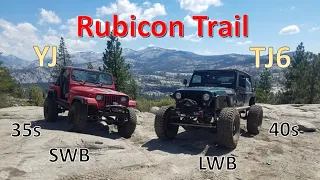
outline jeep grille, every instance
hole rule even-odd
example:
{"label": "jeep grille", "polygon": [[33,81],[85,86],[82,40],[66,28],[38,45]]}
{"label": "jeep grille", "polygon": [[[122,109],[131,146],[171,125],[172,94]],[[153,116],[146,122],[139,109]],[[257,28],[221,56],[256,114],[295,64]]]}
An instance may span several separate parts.
{"label": "jeep grille", "polygon": [[200,103],[202,99],[202,94],[203,96],[204,92],[192,91],[183,91],[179,92],[181,93],[183,99],[188,98],[186,99],[191,99],[197,102],[198,103]]}
{"label": "jeep grille", "polygon": [[111,105],[114,103],[112,102],[117,102],[119,105],[121,101],[121,96],[110,95],[106,95],[105,97],[106,105]]}

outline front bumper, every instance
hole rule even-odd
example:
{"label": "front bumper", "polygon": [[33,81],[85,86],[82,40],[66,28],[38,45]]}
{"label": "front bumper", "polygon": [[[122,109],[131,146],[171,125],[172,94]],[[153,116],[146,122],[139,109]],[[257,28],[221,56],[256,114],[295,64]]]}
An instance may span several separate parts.
{"label": "front bumper", "polygon": [[102,116],[126,116],[129,112],[126,106],[118,105],[106,105],[103,109],[99,111]]}
{"label": "front bumper", "polygon": [[184,100],[177,101],[176,104],[176,112],[178,116],[183,117],[187,116],[188,117],[208,117],[212,116],[212,108],[206,104],[202,104],[204,103],[202,101],[201,104],[198,103],[200,103],[190,99],[182,99]]}

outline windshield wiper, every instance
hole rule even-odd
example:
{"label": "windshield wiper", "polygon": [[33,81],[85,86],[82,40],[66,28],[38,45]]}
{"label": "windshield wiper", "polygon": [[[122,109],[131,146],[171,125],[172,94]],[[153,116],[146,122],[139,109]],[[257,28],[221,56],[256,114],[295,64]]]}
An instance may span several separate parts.
{"label": "windshield wiper", "polygon": [[99,82],[95,82],[94,84],[98,85],[96,86],[100,85],[101,88],[103,85],[103,83]]}
{"label": "windshield wiper", "polygon": [[77,82],[81,85],[85,85],[86,81],[82,80]]}

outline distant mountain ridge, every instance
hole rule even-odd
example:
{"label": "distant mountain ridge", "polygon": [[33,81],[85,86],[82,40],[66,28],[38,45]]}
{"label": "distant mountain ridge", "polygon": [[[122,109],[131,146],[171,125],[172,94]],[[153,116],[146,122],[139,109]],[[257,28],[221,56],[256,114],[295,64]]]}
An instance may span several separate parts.
{"label": "distant mountain ridge", "polygon": [[[181,73],[189,73],[196,69],[209,69],[234,68],[253,73],[259,72],[262,68],[258,69],[255,66],[255,55],[235,54],[213,55],[201,55],[191,52],[179,50],[161,48],[159,47],[148,47],[140,50],[135,50],[127,48],[123,48],[123,55],[126,59],[127,63],[130,63],[132,72],[137,75],[144,75],[153,74],[158,71]],[[46,67],[39,67],[39,63],[38,60],[28,61],[9,54],[8,56],[1,56],[0,60],[3,61],[4,65],[8,67],[17,80],[23,83],[29,83],[50,82],[50,69]],[[89,61],[92,63],[95,69],[102,65],[103,52],[97,52],[89,51],[87,52],[80,52],[70,55],[73,62],[73,66],[80,67],[85,67]],[[268,56],[261,56],[261,63],[263,64],[268,62]],[[46,58],[45,62],[51,62],[51,58]],[[278,70],[278,68],[276,67],[272,69]]]}

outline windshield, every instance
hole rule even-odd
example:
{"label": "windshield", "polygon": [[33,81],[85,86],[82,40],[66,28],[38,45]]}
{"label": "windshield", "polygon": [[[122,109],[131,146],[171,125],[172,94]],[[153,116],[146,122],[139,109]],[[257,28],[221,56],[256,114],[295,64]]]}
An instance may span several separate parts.
{"label": "windshield", "polygon": [[85,82],[97,84],[112,85],[112,76],[108,74],[96,72],[91,71],[87,71],[83,70],[73,69],[72,72],[72,80],[74,81],[81,82]]}
{"label": "windshield", "polygon": [[218,87],[234,88],[236,83],[236,74],[235,72],[217,71],[210,71],[204,72],[206,71],[202,72],[194,72],[194,73],[191,80],[189,85],[190,87],[199,86]]}

